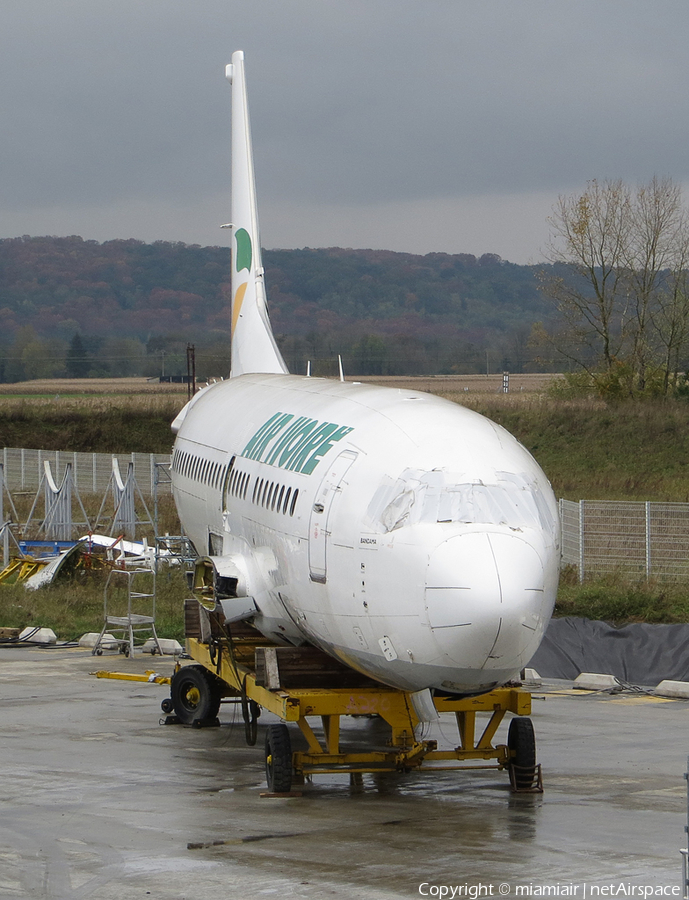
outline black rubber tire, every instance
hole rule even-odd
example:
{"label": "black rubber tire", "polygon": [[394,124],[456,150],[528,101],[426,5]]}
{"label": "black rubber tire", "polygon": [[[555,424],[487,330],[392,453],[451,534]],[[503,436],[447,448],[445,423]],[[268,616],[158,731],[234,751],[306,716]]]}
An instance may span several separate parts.
{"label": "black rubber tire", "polygon": [[269,791],[275,793],[286,793],[291,790],[292,778],[292,755],[290,735],[287,726],[283,724],[268,726],[265,739],[266,777]]}
{"label": "black rubber tire", "polygon": [[169,714],[173,712],[174,706],[171,698],[165,698],[161,703],[161,708],[164,713]]}
{"label": "black rubber tire", "polygon": [[525,789],[532,786],[535,778],[536,766],[536,747],[535,736],[532,721],[527,717],[514,717],[510,723],[508,734],[508,748],[511,754],[510,764],[513,768],[514,781],[517,788]]}
{"label": "black rubber tire", "polygon": [[217,679],[205,667],[198,665],[184,666],[174,674],[171,681],[171,701],[176,715],[182,724],[190,725],[197,721],[203,722],[216,719],[220,706],[221,694]]}

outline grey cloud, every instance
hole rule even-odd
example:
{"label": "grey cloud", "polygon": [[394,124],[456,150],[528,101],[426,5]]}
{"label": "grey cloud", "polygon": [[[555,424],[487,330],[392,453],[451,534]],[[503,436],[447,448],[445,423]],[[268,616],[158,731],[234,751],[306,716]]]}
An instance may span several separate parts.
{"label": "grey cloud", "polygon": [[167,204],[188,209],[188,230],[180,213],[179,239],[194,240],[194,203],[205,204],[215,192],[224,204],[228,181],[229,90],[221,73],[233,49],[245,49],[260,196],[283,205],[346,206],[572,190],[591,177],[622,176],[634,182],[658,173],[689,181],[689,96],[685,88],[688,6],[681,0],[650,5],[642,0],[581,0],[576,4],[554,0],[423,0],[264,0],[260,2],[156,0],[95,3],[90,0],[5,0],[0,38],[0,116],[4,125],[0,153],[0,235],[12,236],[33,208],[89,209],[116,207],[121,237],[129,236],[126,204]]}

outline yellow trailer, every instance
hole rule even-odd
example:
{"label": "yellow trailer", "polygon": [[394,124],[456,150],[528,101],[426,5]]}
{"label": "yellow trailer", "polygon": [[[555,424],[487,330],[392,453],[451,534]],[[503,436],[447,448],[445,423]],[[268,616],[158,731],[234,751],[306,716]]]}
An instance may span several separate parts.
{"label": "yellow trailer", "polygon": [[[508,771],[513,791],[542,791],[540,768],[536,763],[533,729],[530,718],[531,695],[519,686],[508,686],[477,697],[460,698],[436,695],[431,699],[438,713],[454,713],[458,728],[458,745],[450,750],[438,750],[437,741],[417,737],[424,714],[418,711],[415,696],[377,682],[357,672],[314,647],[287,647],[275,645],[246,623],[222,624],[222,617],[194,598],[185,602],[186,646],[196,664],[181,666],[171,678],[171,697],[163,701],[163,711],[175,714],[172,720],[198,727],[216,723],[222,697],[231,697],[241,704],[248,744],[256,743],[258,717],[262,708],[281,718],[281,724],[268,726],[265,741],[266,775],[270,792],[289,792],[293,783],[320,773],[406,772],[416,768],[451,769],[495,768]],[[390,726],[387,746],[363,751],[342,748],[340,721],[342,716],[378,716]],[[507,712],[513,714],[506,744],[493,744],[497,730]],[[307,749],[292,750],[289,724],[299,728]],[[322,738],[314,730],[314,720],[322,726]],[[479,729],[477,715],[484,713],[485,724]]]}

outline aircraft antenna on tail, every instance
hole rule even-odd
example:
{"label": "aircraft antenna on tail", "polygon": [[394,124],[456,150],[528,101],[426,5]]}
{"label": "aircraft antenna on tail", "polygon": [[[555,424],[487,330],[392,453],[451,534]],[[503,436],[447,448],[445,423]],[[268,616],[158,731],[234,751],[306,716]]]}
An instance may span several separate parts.
{"label": "aircraft antenna on tail", "polygon": [[231,360],[230,378],[250,373],[289,373],[276,344],[268,316],[259,235],[251,138],[244,71],[244,53],[237,50],[232,56],[232,63],[226,67],[226,76],[232,87],[232,196],[231,200],[232,236],[232,265],[231,282],[232,304]]}

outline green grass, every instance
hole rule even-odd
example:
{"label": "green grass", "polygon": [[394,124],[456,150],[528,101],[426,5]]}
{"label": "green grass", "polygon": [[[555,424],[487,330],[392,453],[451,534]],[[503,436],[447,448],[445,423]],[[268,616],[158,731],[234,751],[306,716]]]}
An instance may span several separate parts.
{"label": "green grass", "polygon": [[603,620],[616,625],[623,625],[631,622],[664,623],[681,623],[689,621],[689,585],[683,583],[637,580],[620,571],[594,578],[587,579],[580,585],[575,570],[569,569],[562,572],[555,611],[555,616],[572,616]]}
{"label": "green grass", "polygon": [[[676,400],[655,403],[637,402],[609,407],[599,401],[565,401],[544,396],[485,396],[468,398],[462,394],[448,397],[490,417],[517,437],[533,454],[551,481],[556,496],[568,499],[635,500],[689,502],[689,404]],[[572,571],[562,574],[555,612],[555,616],[575,616],[605,620],[617,626],[636,621],[654,623],[676,623],[689,621],[689,584],[637,579],[622,572],[588,579],[581,585]]]}
{"label": "green grass", "polygon": [[[97,572],[86,575],[81,572],[73,581],[52,585],[36,591],[28,591],[21,585],[0,585],[0,626],[20,628],[38,626],[52,628],[60,640],[76,640],[86,632],[100,632],[104,619],[104,595],[105,573]],[[183,643],[184,639],[183,599],[189,594],[183,574],[178,571],[170,570],[159,575],[157,580],[156,629],[159,637],[174,638]]]}
{"label": "green grass", "polygon": [[102,395],[46,401],[40,397],[24,398],[4,398],[0,403],[0,439],[2,446],[78,452],[115,452],[119,453],[140,452],[148,453],[169,452],[173,442],[170,425],[183,403],[183,399],[167,395],[151,396]]}
{"label": "green grass", "polygon": [[[677,400],[653,403],[629,403],[609,408],[599,401],[559,399],[537,394],[469,395],[463,392],[442,395],[472,408],[506,427],[533,453],[552,483],[556,496],[571,499],[615,499],[689,502],[689,404]],[[0,438],[5,446],[100,452],[168,452],[172,442],[170,423],[186,398],[181,395],[120,395],[63,396],[58,402],[35,396],[0,398]],[[689,622],[689,585],[639,581],[619,573],[579,584],[569,573],[563,575],[555,614],[598,618],[618,624],[633,621],[662,622]],[[52,627],[61,639],[75,638],[86,631],[98,631],[102,622],[102,585],[76,582],[29,594],[22,588],[0,587],[0,626],[40,624]],[[183,637],[182,602],[187,586],[173,574],[169,586],[161,577],[158,621],[162,637]],[[173,508],[165,509],[164,531],[179,533]]]}
{"label": "green grass", "polygon": [[587,499],[608,499],[689,502],[689,404],[681,401],[650,403],[632,403],[611,407],[592,401],[565,402],[546,398],[460,398],[461,402],[501,424],[529,449],[546,473],[557,496],[572,500]]}

